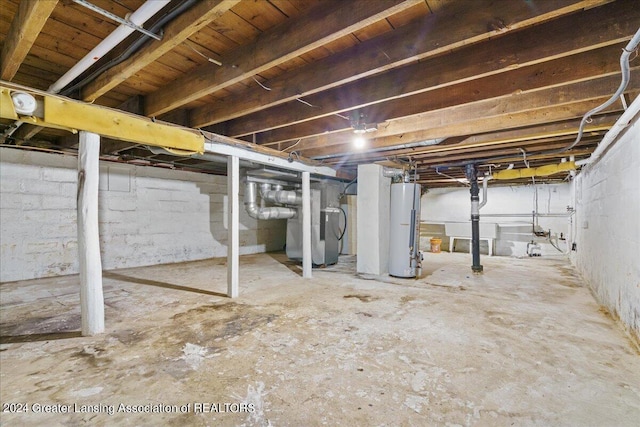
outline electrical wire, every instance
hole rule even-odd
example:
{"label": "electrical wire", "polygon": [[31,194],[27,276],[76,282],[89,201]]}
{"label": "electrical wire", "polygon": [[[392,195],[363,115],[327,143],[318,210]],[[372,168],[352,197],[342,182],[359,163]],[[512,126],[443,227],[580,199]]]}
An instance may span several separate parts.
{"label": "electrical wire", "polygon": [[223,66],[222,62],[221,62],[206,55],[198,50],[192,46],[190,41],[187,39],[182,43],[188,47],[197,54],[206,59],[206,60],[219,66]]}
{"label": "electrical wire", "polygon": [[264,89],[268,91],[271,91],[272,89],[268,87],[259,81],[253,76],[252,75],[252,79],[260,86]]}
{"label": "electrical wire", "polygon": [[[592,116],[614,103],[626,88],[630,80],[630,69],[629,65],[631,53],[637,52],[631,60],[637,59],[638,46],[640,43],[640,27],[633,37],[625,47],[620,58],[620,65],[622,77],[621,82],[617,90],[607,101],[587,112],[582,118],[575,141],[563,148],[552,150],[543,151],[535,154],[541,155],[554,154],[559,154],[567,151],[573,148],[580,143],[586,124],[592,121]],[[509,155],[502,155],[475,160],[476,163],[485,163],[514,157]],[[459,162],[461,163],[448,164],[435,166],[437,172],[437,167],[463,167],[470,162]]]}

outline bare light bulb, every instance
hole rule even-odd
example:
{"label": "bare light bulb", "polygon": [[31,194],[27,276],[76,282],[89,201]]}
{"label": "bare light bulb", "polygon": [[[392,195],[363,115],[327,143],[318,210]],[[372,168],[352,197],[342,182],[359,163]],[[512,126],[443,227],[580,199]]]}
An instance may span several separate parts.
{"label": "bare light bulb", "polygon": [[366,145],[366,141],[364,137],[360,136],[356,136],[353,141],[354,147],[358,149],[362,149]]}

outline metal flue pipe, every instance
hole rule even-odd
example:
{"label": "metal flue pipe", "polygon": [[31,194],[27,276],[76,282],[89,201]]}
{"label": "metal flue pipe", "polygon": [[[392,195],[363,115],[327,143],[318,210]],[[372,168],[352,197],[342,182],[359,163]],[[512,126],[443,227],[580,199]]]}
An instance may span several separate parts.
{"label": "metal flue pipe", "polygon": [[270,184],[262,184],[261,187],[260,195],[263,200],[274,203],[289,205],[302,205],[302,198],[301,194],[297,192],[292,190],[272,189]]}
{"label": "metal flue pipe", "polygon": [[260,207],[257,202],[257,184],[254,182],[247,182],[245,186],[244,203],[245,209],[249,216],[255,219],[265,220],[276,219],[285,219],[294,218],[297,214],[297,209],[286,207]]}

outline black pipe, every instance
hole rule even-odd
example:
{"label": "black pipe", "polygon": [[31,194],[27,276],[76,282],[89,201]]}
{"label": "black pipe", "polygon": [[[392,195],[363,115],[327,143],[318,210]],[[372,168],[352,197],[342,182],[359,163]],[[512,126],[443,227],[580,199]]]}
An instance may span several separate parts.
{"label": "black pipe", "polygon": [[477,164],[467,164],[465,172],[470,185],[471,201],[471,214],[472,236],[471,242],[472,248],[472,271],[475,273],[480,273],[483,271],[483,267],[480,263],[480,241],[479,222],[480,218],[479,209],[479,189],[477,177]]}

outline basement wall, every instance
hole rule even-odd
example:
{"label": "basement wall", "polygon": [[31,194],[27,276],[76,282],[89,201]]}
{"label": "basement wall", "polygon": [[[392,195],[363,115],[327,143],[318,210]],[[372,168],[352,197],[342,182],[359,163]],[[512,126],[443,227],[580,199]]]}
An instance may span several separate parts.
{"label": "basement wall", "polygon": [[591,288],[598,302],[606,307],[612,314],[620,319],[640,343],[640,123],[637,116],[636,119],[609,149],[599,161],[583,169],[577,176],[574,182],[576,213],[575,230],[577,251],[572,254],[572,261]]}
{"label": "basement wall", "polygon": [[[540,217],[537,224],[545,231],[551,230],[552,241],[563,251],[567,251],[569,226],[573,216],[568,214],[567,207],[570,203],[570,184],[543,184],[520,186],[498,186],[490,182],[488,190],[488,202],[481,210],[481,223],[496,223],[498,228],[493,255],[521,257],[527,256],[527,243],[534,241],[540,244],[543,256],[557,256],[563,254],[549,243],[548,239],[534,236],[532,232],[532,214],[534,210],[541,214],[559,214],[559,217]],[[457,188],[442,188],[432,189],[422,196],[421,207],[421,248],[426,251],[430,249],[429,241],[431,237],[442,238],[442,250],[449,251],[449,236],[445,232],[444,222],[469,222],[469,234],[471,229],[470,220],[470,212],[471,208],[469,188],[461,186]],[[455,252],[469,252],[470,240],[455,240]],[[481,239],[481,253],[488,254],[488,241]],[[487,214],[515,215],[510,217],[491,217]],[[566,240],[560,240],[560,232]]]}
{"label": "basement wall", "polygon": [[[99,201],[99,224],[103,269],[112,269],[178,262],[226,256],[227,229],[226,206],[226,177],[107,162],[101,162]],[[0,278],[2,282],[78,273],[76,213],[77,157],[7,148],[0,148]],[[241,208],[240,219],[240,254],[248,254],[282,249],[285,243],[286,231],[286,220],[260,221],[250,218]]]}

